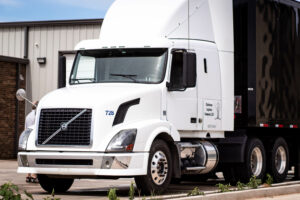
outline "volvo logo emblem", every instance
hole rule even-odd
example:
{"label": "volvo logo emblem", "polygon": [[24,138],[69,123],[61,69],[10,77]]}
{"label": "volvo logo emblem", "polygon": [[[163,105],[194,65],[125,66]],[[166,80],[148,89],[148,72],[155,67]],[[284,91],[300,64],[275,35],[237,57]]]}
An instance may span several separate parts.
{"label": "volvo logo emblem", "polygon": [[61,123],[60,127],[62,131],[66,131],[68,128],[68,124],[66,123]]}

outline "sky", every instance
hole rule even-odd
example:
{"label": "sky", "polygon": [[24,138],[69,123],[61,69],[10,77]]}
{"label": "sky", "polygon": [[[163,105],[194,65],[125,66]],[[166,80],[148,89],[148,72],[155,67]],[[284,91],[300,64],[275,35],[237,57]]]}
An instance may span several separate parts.
{"label": "sky", "polygon": [[105,14],[107,10],[114,0],[0,0],[0,22],[26,21],[56,20],[75,19],[85,19],[100,18],[104,18]]}
{"label": "sky", "polygon": [[0,22],[26,21],[54,20],[77,19],[85,19],[100,18],[104,18],[105,14],[107,10],[114,0],[0,0]]}

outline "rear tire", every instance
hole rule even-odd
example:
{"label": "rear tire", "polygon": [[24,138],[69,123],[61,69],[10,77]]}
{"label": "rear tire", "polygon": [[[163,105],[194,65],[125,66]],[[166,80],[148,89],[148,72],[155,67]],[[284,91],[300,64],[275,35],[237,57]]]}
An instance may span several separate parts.
{"label": "rear tire", "polygon": [[258,179],[259,179],[263,180],[265,175],[266,169],[266,154],[264,146],[260,139],[256,138],[250,138],[247,143],[245,151],[245,162],[237,168],[237,172],[239,175],[239,179],[240,181],[245,183],[249,181],[252,176],[254,176]]}
{"label": "rear tire", "polygon": [[54,188],[55,195],[57,193],[63,193],[69,190],[72,185],[74,181],[74,179],[52,178],[48,177],[47,175],[43,175],[39,174],[38,177],[39,182],[41,187],[46,191],[51,194]]}
{"label": "rear tire", "polygon": [[172,167],[173,169],[170,150],[167,144],[162,140],[155,140],[152,145],[151,147],[149,156],[148,165],[147,175],[143,176],[135,177],[135,181],[138,189],[144,194],[149,194],[153,193],[156,194],[160,194],[164,192],[170,184],[172,176]]}
{"label": "rear tire", "polygon": [[269,162],[269,166],[270,174],[273,178],[274,182],[281,182],[285,180],[287,176],[289,167],[289,150],[288,146],[286,142],[283,138],[280,137],[279,139],[278,137],[274,143],[271,153]]}
{"label": "rear tire", "polygon": [[224,167],[223,174],[226,182],[228,182],[234,185],[239,181],[243,183],[248,183],[250,179],[253,175],[254,176],[258,179],[259,179],[263,180],[265,175],[266,169],[266,154],[264,146],[260,139],[256,138],[250,138],[247,142],[246,149],[245,147],[244,163],[239,164],[239,163],[232,164],[231,166]]}

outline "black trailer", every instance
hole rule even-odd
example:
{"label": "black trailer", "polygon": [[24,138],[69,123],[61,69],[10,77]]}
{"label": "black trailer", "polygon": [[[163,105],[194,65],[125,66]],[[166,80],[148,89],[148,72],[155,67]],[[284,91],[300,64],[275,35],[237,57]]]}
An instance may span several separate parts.
{"label": "black trailer", "polygon": [[259,178],[264,178],[266,173],[270,173],[276,181],[280,182],[286,178],[289,167],[294,166],[296,170],[295,177],[300,179],[300,144],[300,110],[300,3],[294,0],[233,0],[234,22],[235,79],[235,133],[226,133],[226,139],[221,140],[218,145],[220,152],[220,161],[225,178],[230,182],[247,181],[253,174]]}

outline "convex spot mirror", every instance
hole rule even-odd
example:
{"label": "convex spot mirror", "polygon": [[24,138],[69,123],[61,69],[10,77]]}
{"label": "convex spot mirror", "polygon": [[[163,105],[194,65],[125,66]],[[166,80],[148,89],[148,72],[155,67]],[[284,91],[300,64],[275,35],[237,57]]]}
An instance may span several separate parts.
{"label": "convex spot mirror", "polygon": [[24,101],[25,100],[35,107],[36,107],[36,105],[28,99],[27,99],[26,95],[26,91],[23,89],[18,89],[16,93],[16,98],[20,101]]}
{"label": "convex spot mirror", "polygon": [[26,91],[23,89],[18,89],[16,93],[16,98],[20,101],[24,101],[26,97]]}
{"label": "convex spot mirror", "polygon": [[185,50],[174,50],[172,53],[172,60],[171,73],[170,82],[167,83],[167,87],[169,91],[183,91],[187,88],[194,87],[196,86],[196,54],[194,53],[188,52]]}

